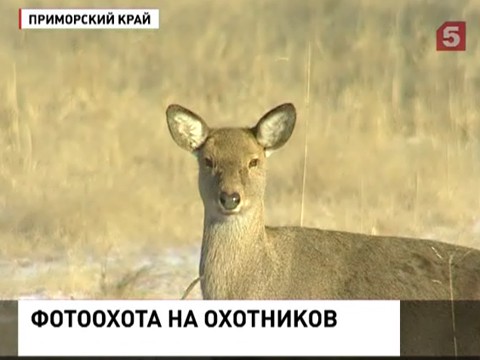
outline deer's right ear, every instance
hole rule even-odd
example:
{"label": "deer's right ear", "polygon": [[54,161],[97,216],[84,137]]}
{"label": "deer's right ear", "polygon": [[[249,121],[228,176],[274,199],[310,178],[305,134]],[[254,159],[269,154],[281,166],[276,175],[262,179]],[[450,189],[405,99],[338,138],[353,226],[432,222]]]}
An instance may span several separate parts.
{"label": "deer's right ear", "polygon": [[188,151],[193,152],[199,148],[205,141],[209,133],[209,129],[205,122],[201,118],[201,117],[189,110],[179,105],[173,104],[168,106],[166,113],[168,127],[173,140],[182,148]]}

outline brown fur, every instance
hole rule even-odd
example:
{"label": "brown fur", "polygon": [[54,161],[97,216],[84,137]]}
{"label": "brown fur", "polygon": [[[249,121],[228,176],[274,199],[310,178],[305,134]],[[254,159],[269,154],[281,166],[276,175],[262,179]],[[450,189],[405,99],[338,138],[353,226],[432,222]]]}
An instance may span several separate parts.
{"label": "brown fur", "polygon": [[[284,144],[290,136],[295,122],[295,110],[292,104],[284,104],[264,115],[255,128],[249,129],[232,128],[210,129],[199,116],[177,105],[171,105],[167,111],[168,124],[174,140],[182,147],[196,154],[199,162],[199,187],[205,210],[200,270],[202,294],[205,299],[404,299],[421,300],[480,299],[480,250],[429,240],[379,236],[297,227],[266,227],[264,219],[264,194],[266,183],[266,154]],[[239,208],[227,215],[218,202],[221,191],[229,193],[237,192],[241,199]],[[256,166],[248,166],[252,159],[258,159]]]}

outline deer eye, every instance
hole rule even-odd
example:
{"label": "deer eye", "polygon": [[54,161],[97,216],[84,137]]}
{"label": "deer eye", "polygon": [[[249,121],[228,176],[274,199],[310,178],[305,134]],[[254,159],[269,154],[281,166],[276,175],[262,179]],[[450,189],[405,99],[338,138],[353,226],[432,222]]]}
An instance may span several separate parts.
{"label": "deer eye", "polygon": [[249,168],[252,168],[258,166],[258,162],[260,161],[256,158],[251,160],[250,159],[249,166],[248,164]]}
{"label": "deer eye", "polygon": [[209,168],[213,168],[213,160],[209,158],[204,158],[205,166]]}

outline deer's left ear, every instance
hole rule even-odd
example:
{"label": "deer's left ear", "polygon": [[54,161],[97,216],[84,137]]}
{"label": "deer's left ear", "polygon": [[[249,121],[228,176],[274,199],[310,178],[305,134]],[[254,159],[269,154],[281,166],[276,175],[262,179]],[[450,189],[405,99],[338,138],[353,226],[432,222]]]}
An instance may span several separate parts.
{"label": "deer's left ear", "polygon": [[252,130],[256,137],[258,143],[264,147],[266,155],[269,156],[274,151],[283,146],[290,138],[294,128],[296,120],[296,110],[293,104],[289,103],[285,103],[274,108],[268,112],[259,120],[257,124]]}

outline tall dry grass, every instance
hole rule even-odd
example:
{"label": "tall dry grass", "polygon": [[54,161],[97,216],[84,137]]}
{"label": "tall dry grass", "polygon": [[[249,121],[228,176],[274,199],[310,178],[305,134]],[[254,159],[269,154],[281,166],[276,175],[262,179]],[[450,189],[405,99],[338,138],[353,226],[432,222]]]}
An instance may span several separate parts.
{"label": "tall dry grass", "polygon": [[[298,124],[291,143],[271,158],[267,199],[267,218],[270,224],[300,224],[303,176],[306,168],[303,225],[380,234],[430,237],[480,248],[480,25],[480,1],[388,0],[204,1],[10,1],[0,2],[0,148],[0,257],[34,261],[63,256],[81,263],[86,257],[100,260],[114,249],[120,256],[145,252],[152,253],[168,245],[200,243],[202,208],[197,194],[195,161],[175,146],[166,129],[164,110],[173,101],[199,112],[211,125],[252,125],[266,110],[283,101],[293,101],[298,109]],[[151,7],[161,9],[160,30],[151,31],[21,31],[17,30],[17,7],[67,7]],[[435,29],[445,20],[467,20],[467,51],[456,53],[435,52]],[[89,286],[90,273],[69,284],[68,291]],[[60,280],[40,275],[33,280],[55,288]],[[308,146],[307,164],[304,168],[304,146]]]}

